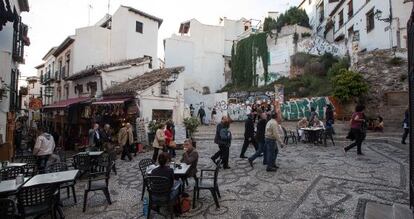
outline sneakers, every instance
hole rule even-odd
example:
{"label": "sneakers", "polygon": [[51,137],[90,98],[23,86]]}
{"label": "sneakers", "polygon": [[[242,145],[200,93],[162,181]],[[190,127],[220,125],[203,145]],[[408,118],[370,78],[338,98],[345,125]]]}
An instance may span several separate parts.
{"label": "sneakers", "polygon": [[249,159],[248,160],[248,161],[251,167],[253,168],[253,161]]}
{"label": "sneakers", "polygon": [[274,168],[269,168],[265,170],[268,172],[276,172],[277,170],[277,169],[273,167]]}

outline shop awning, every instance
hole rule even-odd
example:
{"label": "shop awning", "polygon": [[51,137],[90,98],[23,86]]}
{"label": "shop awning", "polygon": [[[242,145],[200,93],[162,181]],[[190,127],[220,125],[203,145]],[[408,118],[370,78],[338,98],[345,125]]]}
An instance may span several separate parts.
{"label": "shop awning", "polygon": [[127,97],[128,98],[124,97],[125,98],[105,98],[101,100],[93,102],[92,105],[100,105],[117,104],[123,104],[127,101],[131,100],[133,98]]}
{"label": "shop awning", "polygon": [[65,108],[71,106],[71,105],[87,101],[91,98],[88,97],[81,97],[77,98],[73,98],[61,101],[58,102],[51,105],[45,106],[44,105],[43,109],[50,109],[61,108]]}

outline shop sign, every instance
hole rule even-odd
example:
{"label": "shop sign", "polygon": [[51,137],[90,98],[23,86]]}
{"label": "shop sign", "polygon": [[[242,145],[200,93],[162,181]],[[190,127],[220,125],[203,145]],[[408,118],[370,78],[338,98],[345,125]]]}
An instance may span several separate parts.
{"label": "shop sign", "polygon": [[31,98],[29,104],[29,109],[33,110],[37,110],[36,111],[41,109],[42,107],[42,100],[39,98]]}

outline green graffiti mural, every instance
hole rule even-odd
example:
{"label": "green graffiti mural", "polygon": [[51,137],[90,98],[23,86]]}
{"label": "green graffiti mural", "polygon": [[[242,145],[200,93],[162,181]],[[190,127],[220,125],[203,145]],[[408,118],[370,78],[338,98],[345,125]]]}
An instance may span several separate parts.
{"label": "green graffiti mural", "polygon": [[301,118],[305,117],[309,118],[310,117],[311,107],[315,108],[319,118],[320,118],[324,119],[325,115],[325,108],[327,104],[331,104],[331,103],[328,97],[315,97],[313,98],[306,98],[291,100],[282,104],[281,109],[283,117],[286,120],[298,120]]}

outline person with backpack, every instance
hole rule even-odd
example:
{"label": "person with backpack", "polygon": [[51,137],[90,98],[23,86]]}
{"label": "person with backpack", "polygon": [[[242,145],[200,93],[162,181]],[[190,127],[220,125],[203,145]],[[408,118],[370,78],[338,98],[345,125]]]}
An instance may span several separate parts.
{"label": "person with backpack", "polygon": [[[218,124],[216,129],[216,133],[214,141],[219,147],[219,151],[214,154],[211,158],[214,163],[216,163],[218,158],[220,157],[222,161],[223,166],[226,170],[230,168],[228,164],[229,154],[229,149],[231,142],[231,133],[229,129],[230,123],[227,116],[223,116],[222,119],[221,123]],[[230,135],[230,139],[229,140],[228,138],[229,134]],[[227,138],[226,140],[221,137]],[[222,130],[227,129],[224,131]]]}
{"label": "person with backpack", "polygon": [[345,155],[347,151],[357,146],[357,154],[359,155],[363,155],[361,148],[363,140],[364,140],[366,135],[366,131],[365,116],[363,112],[365,108],[363,105],[357,105],[355,109],[355,111],[352,115],[350,122],[351,129],[350,130],[347,137],[349,139],[354,140],[354,142],[348,146],[343,148]]}

